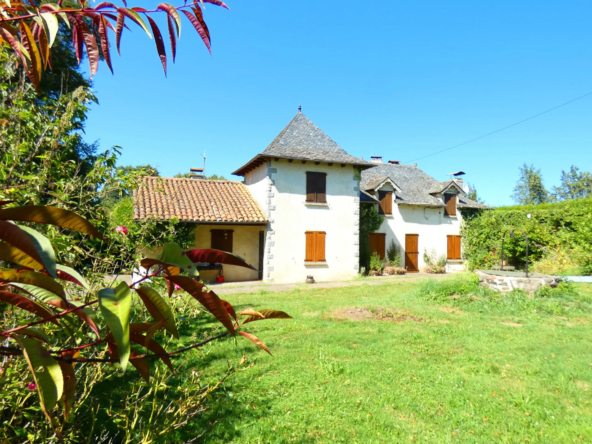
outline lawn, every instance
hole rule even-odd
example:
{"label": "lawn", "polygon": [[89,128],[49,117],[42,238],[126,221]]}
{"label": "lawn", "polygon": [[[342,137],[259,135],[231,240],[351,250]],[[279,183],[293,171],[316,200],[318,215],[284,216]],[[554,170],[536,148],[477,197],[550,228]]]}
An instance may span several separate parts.
{"label": "lawn", "polygon": [[[216,362],[214,368],[226,365],[226,360],[240,359],[244,351],[257,356],[256,367],[234,376],[212,400],[212,408],[193,426],[196,433],[207,424],[209,431],[201,440],[206,443],[329,442],[538,442],[553,443],[592,442],[592,411],[590,401],[592,378],[591,329],[592,285],[578,285],[578,295],[545,298],[464,296],[462,289],[471,278],[454,276],[442,282],[415,283],[401,280],[377,286],[362,285],[343,288],[321,289],[310,286],[286,292],[268,292],[229,295],[224,297],[238,308],[276,308],[290,313],[295,319],[254,322],[248,329],[269,345],[273,358],[243,339],[235,347],[230,339],[206,346],[200,359]],[[373,313],[377,316],[353,321],[342,316],[350,308],[367,309],[356,314]],[[461,294],[451,297],[439,291],[447,285]],[[192,437],[192,426],[179,439]]]}

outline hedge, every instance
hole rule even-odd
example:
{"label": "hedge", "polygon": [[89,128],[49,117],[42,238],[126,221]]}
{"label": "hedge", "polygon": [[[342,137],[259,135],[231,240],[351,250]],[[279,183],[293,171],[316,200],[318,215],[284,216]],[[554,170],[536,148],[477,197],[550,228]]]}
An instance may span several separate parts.
{"label": "hedge", "polygon": [[[527,234],[529,242],[529,269],[554,274],[592,274],[592,198],[557,203],[536,205],[499,207],[487,210],[461,210],[465,221],[461,230],[463,245],[463,257],[467,262],[469,269],[489,269],[493,266],[501,264],[502,237],[506,230],[521,229]],[[523,268],[525,264],[525,242],[521,233],[517,232],[513,239],[506,235],[505,259],[508,264]],[[531,213],[531,218],[526,217]]]}

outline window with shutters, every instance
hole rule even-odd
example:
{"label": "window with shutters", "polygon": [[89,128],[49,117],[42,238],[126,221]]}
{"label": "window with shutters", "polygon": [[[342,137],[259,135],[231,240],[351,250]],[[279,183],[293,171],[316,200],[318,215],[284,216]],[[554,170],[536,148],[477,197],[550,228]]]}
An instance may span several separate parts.
{"label": "window with shutters", "polygon": [[214,249],[232,253],[233,249],[233,230],[211,229],[211,248]]}
{"label": "window with shutters", "polygon": [[306,239],[305,262],[325,262],[325,239],[326,233],[324,232],[312,231],[308,231],[305,233]]}
{"label": "window with shutters", "polygon": [[318,172],[306,172],[306,203],[326,203],[326,180],[327,174]]}
{"label": "window with shutters", "polygon": [[457,235],[447,235],[447,259],[452,260],[461,260],[461,236]]}
{"label": "window with shutters", "polygon": [[378,193],[380,202],[379,205],[379,214],[384,215],[392,215],[392,209],[393,195],[392,191],[379,191]]}
{"label": "window with shutters", "polygon": [[445,212],[445,216],[456,216],[457,214],[457,207],[456,209],[457,201],[457,196],[454,194],[444,194],[444,201],[446,205]]}
{"label": "window with shutters", "polygon": [[371,254],[377,252],[381,260],[385,259],[385,255],[386,233],[370,233],[370,246]]}

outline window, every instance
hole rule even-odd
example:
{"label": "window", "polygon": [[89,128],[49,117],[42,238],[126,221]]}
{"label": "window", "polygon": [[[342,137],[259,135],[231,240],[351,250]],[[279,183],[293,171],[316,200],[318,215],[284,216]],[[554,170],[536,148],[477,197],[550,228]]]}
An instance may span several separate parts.
{"label": "window", "polygon": [[456,216],[456,195],[452,194],[444,194],[444,201],[446,205],[445,211],[445,215],[448,216]]}
{"label": "window", "polygon": [[461,260],[461,236],[457,235],[447,235],[447,258],[450,260]]}
{"label": "window", "polygon": [[214,249],[232,253],[233,249],[233,230],[211,229],[211,248]]}
{"label": "window", "polygon": [[386,233],[370,233],[370,246],[371,254],[377,252],[381,260],[385,259],[385,243]]}
{"label": "window", "polygon": [[311,203],[326,203],[326,173],[312,172],[306,172],[306,202]]}
{"label": "window", "polygon": [[392,215],[392,203],[393,199],[391,191],[378,191],[380,203],[379,206],[379,214],[384,215]]}
{"label": "window", "polygon": [[326,232],[321,232],[308,231],[304,234],[306,235],[306,241],[305,262],[325,262],[325,240]]}

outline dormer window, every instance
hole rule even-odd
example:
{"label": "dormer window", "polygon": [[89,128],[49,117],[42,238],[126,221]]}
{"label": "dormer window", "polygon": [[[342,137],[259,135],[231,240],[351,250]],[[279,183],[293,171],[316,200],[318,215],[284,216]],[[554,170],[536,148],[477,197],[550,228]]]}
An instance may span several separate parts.
{"label": "dormer window", "polygon": [[457,214],[457,208],[456,210],[457,203],[457,199],[455,194],[444,194],[444,202],[446,206],[445,211],[445,216],[451,217],[452,216],[456,216]]}
{"label": "dormer window", "polygon": [[392,211],[393,191],[379,191],[378,196],[380,201],[379,208],[379,215],[392,215]]}
{"label": "dormer window", "polygon": [[306,172],[306,203],[326,203],[326,180],[327,174],[318,172]]}

